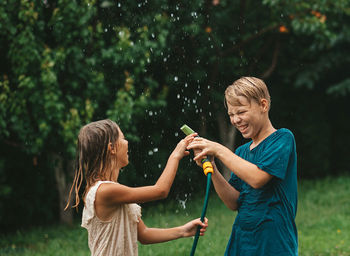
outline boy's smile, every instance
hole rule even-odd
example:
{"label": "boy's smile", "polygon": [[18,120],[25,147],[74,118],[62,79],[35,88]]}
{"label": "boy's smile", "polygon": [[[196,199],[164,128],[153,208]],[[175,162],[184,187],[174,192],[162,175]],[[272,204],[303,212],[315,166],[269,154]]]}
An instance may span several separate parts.
{"label": "boy's smile", "polygon": [[240,96],[238,98],[241,105],[233,105],[227,102],[228,114],[230,118],[231,123],[239,130],[244,138],[249,138],[254,141],[258,141],[260,136],[259,136],[261,131],[265,124],[268,119],[267,118],[266,112],[263,105],[259,104],[253,100],[249,101],[246,97]]}

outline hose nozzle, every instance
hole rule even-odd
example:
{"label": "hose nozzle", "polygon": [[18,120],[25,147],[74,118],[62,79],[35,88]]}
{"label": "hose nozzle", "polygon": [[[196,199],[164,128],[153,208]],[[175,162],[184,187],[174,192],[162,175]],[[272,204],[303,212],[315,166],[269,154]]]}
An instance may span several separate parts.
{"label": "hose nozzle", "polygon": [[[207,176],[208,173],[213,173],[213,171],[214,171],[211,163],[209,159],[207,158],[203,158],[201,161],[203,170],[205,175]],[[189,135],[193,133],[195,133],[195,131],[190,128],[190,127],[185,124],[180,129],[186,134],[184,135]]]}

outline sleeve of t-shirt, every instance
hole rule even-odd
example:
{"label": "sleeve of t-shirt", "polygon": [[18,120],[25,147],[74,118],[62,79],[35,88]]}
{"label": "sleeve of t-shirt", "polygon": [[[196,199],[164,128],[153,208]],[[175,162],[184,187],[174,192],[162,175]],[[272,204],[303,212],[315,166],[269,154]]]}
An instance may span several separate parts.
{"label": "sleeve of t-shirt", "polygon": [[237,191],[241,192],[242,188],[242,183],[241,179],[236,176],[235,174],[231,173],[231,178],[230,176],[229,184],[234,187]]}
{"label": "sleeve of t-shirt", "polygon": [[294,147],[294,136],[289,130],[285,129],[285,130],[275,135],[275,136],[269,143],[263,152],[260,156],[256,164],[259,168],[268,173],[281,179],[284,179],[287,169],[290,156]]}
{"label": "sleeve of t-shirt", "polygon": [[[231,176],[228,182],[229,182],[230,185],[234,187],[237,191],[241,192],[242,188],[242,180],[236,176],[233,172],[231,172]],[[238,154],[238,153],[240,149],[241,148],[237,148],[236,152],[234,153],[237,154]]]}

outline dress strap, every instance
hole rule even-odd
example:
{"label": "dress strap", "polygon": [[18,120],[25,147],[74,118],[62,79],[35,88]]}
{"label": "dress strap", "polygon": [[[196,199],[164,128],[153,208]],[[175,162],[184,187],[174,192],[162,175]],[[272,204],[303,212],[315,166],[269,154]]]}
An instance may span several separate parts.
{"label": "dress strap", "polygon": [[95,215],[95,211],[94,204],[97,190],[101,184],[106,183],[114,183],[116,182],[108,181],[98,181],[90,188],[86,196],[85,200],[85,204],[82,216],[82,222],[81,226],[86,228],[87,226],[94,217]]}

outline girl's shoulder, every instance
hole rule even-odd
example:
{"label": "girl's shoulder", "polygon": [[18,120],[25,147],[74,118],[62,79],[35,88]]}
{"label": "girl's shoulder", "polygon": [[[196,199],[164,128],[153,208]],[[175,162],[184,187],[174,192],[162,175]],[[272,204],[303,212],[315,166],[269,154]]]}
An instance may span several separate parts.
{"label": "girl's shoulder", "polygon": [[85,199],[85,205],[90,205],[94,203],[96,196],[98,190],[102,184],[117,184],[116,182],[110,181],[98,181],[90,187],[86,194]]}
{"label": "girl's shoulder", "polygon": [[[92,185],[86,195],[85,203],[83,212],[82,221],[82,226],[87,227],[91,220],[96,216],[95,203],[97,195],[98,194],[101,196],[100,192],[104,193],[110,189],[113,189],[114,185],[123,186],[117,182],[109,181],[98,181],[93,185]],[[124,204],[119,204],[115,210],[119,208],[119,211],[124,211],[128,212],[128,214],[134,221],[138,222],[138,220],[141,216],[141,208],[138,204],[134,203],[126,203]]]}

